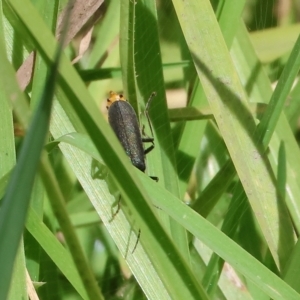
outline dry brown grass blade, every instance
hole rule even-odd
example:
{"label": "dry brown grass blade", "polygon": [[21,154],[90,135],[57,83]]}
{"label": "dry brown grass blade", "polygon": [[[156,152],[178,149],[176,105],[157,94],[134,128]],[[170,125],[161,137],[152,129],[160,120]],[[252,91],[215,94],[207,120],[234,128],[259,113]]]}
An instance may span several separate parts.
{"label": "dry brown grass blade", "polygon": [[94,27],[93,25],[82,38],[80,42],[78,54],[72,61],[72,64],[74,64],[78,62],[83,56],[88,49],[92,39],[92,34]]}
{"label": "dry brown grass blade", "polygon": [[[70,20],[70,24],[67,35],[65,45],[67,45],[82,28],[91,18],[92,16],[96,16],[93,20],[93,22],[90,22],[89,27],[93,26],[97,19],[97,14],[96,13],[99,8],[104,1],[105,0],[88,0],[86,1],[76,0],[73,7]],[[21,90],[25,90],[29,83],[30,83],[33,71],[34,57],[34,52],[31,52],[30,54],[18,70],[17,73],[17,79]],[[64,9],[60,15],[58,19],[57,31],[56,36],[59,41],[63,25],[63,20],[66,9]]]}

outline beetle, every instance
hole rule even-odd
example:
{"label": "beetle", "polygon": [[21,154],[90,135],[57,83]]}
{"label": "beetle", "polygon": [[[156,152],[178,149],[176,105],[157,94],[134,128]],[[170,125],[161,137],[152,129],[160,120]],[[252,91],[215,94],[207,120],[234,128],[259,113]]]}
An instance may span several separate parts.
{"label": "beetle", "polygon": [[[145,160],[145,155],[154,149],[154,138],[149,137],[143,138],[142,137],[136,113],[131,105],[122,94],[118,94],[110,90],[109,97],[107,100],[108,118],[109,123],[123,147],[127,155],[134,166],[143,172],[145,172],[146,167]],[[151,101],[156,94],[157,93],[153,92],[147,102],[145,112],[148,121],[152,136],[153,134],[148,112],[149,106]],[[133,254],[138,244],[141,231],[139,229],[137,240],[132,252]],[[144,150],[143,142],[152,142],[151,146]],[[112,216],[112,221],[119,211],[120,207],[120,199],[119,199],[117,211]],[[157,177],[149,176],[154,180],[158,181]],[[144,130],[142,130],[143,134],[144,136]]]}
{"label": "beetle", "polygon": [[[109,123],[123,147],[127,155],[130,159],[133,165],[137,168],[143,172],[145,172],[146,167],[145,160],[145,155],[151,151],[154,147],[154,139],[150,137],[142,138],[142,137],[136,113],[131,105],[125,98],[122,94],[118,94],[110,90],[109,96],[111,96],[107,99],[108,119]],[[152,134],[152,129],[151,124],[149,118],[148,111],[149,105],[152,99],[156,94],[152,93],[147,103],[146,107],[145,114],[148,120],[151,132]],[[153,144],[151,146],[144,150],[143,142],[150,142]]]}

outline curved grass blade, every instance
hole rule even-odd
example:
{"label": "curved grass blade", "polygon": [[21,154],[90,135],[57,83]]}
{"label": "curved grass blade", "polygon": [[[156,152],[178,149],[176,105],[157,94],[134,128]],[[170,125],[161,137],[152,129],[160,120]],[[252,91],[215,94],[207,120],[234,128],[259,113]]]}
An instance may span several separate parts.
{"label": "curved grass blade", "polygon": [[300,68],[300,34],[297,40],[282,73],[274,91],[268,106],[259,125],[257,129],[256,135],[259,142],[262,143],[265,150],[268,146],[274,132],[288,95],[290,91],[292,86],[295,81]]}
{"label": "curved grass blade", "polygon": [[300,295],[281,279],[233,241],[207,221],[187,206],[179,201],[167,191],[160,187],[155,187],[155,183],[151,182],[143,173],[141,179],[149,193],[151,192],[151,198],[154,205],[162,209],[183,226],[197,238],[209,247],[217,254],[226,261],[238,271],[254,283],[258,287],[272,298],[280,300],[283,299],[298,299]]}
{"label": "curved grass blade", "polygon": [[[149,174],[154,174],[160,178],[158,184],[162,184],[175,195],[179,196],[179,187],[176,175],[175,151],[172,138],[167,106],[165,91],[158,31],[157,25],[158,21],[156,3],[154,0],[142,0],[135,3],[128,1],[123,2],[121,8],[121,43],[120,53],[122,65],[124,85],[129,93],[130,98],[133,98],[133,106],[138,113],[138,99],[142,98],[144,103],[154,91],[157,95],[150,110],[150,115],[155,116],[150,120],[153,124],[155,135],[155,139],[160,145],[151,154],[153,158],[150,162],[148,159],[148,170]],[[162,221],[170,230],[173,240],[189,262],[187,235],[184,229],[166,216],[161,214]],[[147,63],[147,57],[151,57],[151,63]]]}
{"label": "curved grass blade", "polygon": [[86,259],[84,253],[70,219],[66,209],[65,200],[55,177],[54,171],[52,170],[50,162],[44,157],[41,164],[40,170],[44,185],[50,200],[52,208],[61,228],[68,245],[75,265],[83,283],[84,283],[85,291],[88,295],[90,299],[104,299],[104,298],[100,291],[98,284]]}
{"label": "curved grass blade", "polygon": [[[49,75],[46,82],[44,91],[30,125],[26,136],[24,140],[16,166],[12,173],[2,205],[0,213],[0,263],[2,267],[2,271],[5,276],[2,276],[0,282],[0,298],[5,299],[9,288],[14,261],[22,234],[28,209],[31,192],[34,180],[39,163],[41,154],[48,131],[52,102],[56,82],[57,70],[62,50],[60,46],[57,51],[54,62],[50,69]],[[2,55],[6,58],[6,53]]]}
{"label": "curved grass blade", "polygon": [[[4,34],[5,30],[3,19],[4,19],[2,1],[0,4],[0,33],[1,61],[0,79],[1,83],[0,94],[0,113],[1,117],[0,132],[0,159],[1,163],[0,170],[0,176],[2,180],[9,174],[16,162],[14,129],[12,108],[10,102],[10,95],[8,86],[4,87],[9,80],[14,80],[13,75],[12,69],[7,60],[6,53],[6,47]],[[12,281],[14,282],[14,286],[10,288],[7,300],[27,297],[26,281],[25,274],[26,270],[24,249],[22,240],[19,245],[19,246],[14,263],[14,270],[12,276]],[[3,276],[7,276],[4,273]]]}
{"label": "curved grass blade", "polygon": [[[234,164],[241,182],[275,261],[279,268],[285,263],[293,242],[283,243],[278,227],[282,226],[281,219],[285,220],[284,225],[288,232],[292,232],[292,224],[286,211],[280,212],[277,205],[277,192],[269,162],[263,155],[261,147],[257,144],[253,137],[256,126],[247,101],[245,93],[233,65],[216,19],[209,1],[202,1],[192,0],[188,2],[183,2],[179,0],[172,0],[187,43],[192,54],[195,66],[214,116]],[[280,245],[280,252],[277,246]]]}
{"label": "curved grass blade", "polygon": [[255,31],[256,32],[251,33],[250,38],[259,59],[263,63],[268,63],[274,61],[278,59],[287,53],[292,50],[292,48],[298,37],[300,28],[300,23],[283,26],[278,27]]}
{"label": "curved grass blade", "polygon": [[89,299],[88,295],[77,270],[74,265],[71,255],[69,253],[46,226],[41,220],[35,211],[31,208],[29,208],[27,221],[26,222],[26,228],[36,240],[53,261],[56,265],[66,277],[76,290],[83,299]]}
{"label": "curved grass blade", "polygon": [[[105,225],[115,241],[120,251],[125,258],[140,284],[146,295],[154,299],[176,298],[180,299],[185,293],[186,283],[179,283],[174,275],[174,269],[170,269],[168,258],[169,254],[161,256],[160,252],[166,245],[161,245],[153,244],[152,237],[139,219],[139,215],[137,215],[130,209],[131,213],[135,218],[128,219],[133,223],[128,223],[123,212],[123,204],[117,215],[111,221],[112,211],[112,207],[116,200],[113,196],[116,191],[116,187],[112,187],[110,172],[106,171],[103,176],[94,178],[90,176],[92,163],[91,159],[86,157],[83,152],[71,147],[65,143],[61,143],[60,147],[65,155],[70,161],[71,166]],[[68,123],[66,117],[62,113],[58,113],[61,109],[57,103],[54,107],[52,130],[53,135],[59,140],[68,141],[72,140],[72,145],[79,145],[82,140],[84,144],[80,146],[80,150],[87,145],[85,150],[92,151],[92,156],[101,162],[104,158],[99,158],[99,152],[91,142],[88,144],[88,140],[80,134],[75,133],[64,135],[64,132],[73,132]],[[134,253],[130,254],[130,249],[133,249],[137,236],[133,231],[132,226],[140,228],[141,232],[140,240]],[[159,261],[159,268],[152,262],[144,249],[151,250],[156,251],[155,255],[155,259]],[[164,243],[169,242],[162,238],[162,231],[157,231],[154,227],[156,237],[162,240]],[[154,217],[148,214],[146,219],[153,225],[157,221]],[[176,280],[176,286],[172,286],[168,279]],[[160,276],[167,276],[166,280],[161,281]],[[128,185],[127,179],[123,177],[123,182]],[[139,202],[139,209],[142,209],[141,204],[143,203]],[[121,190],[122,200],[124,193]],[[134,178],[139,178],[137,173]],[[135,186],[130,186],[131,190]],[[131,174],[135,173],[130,170]],[[106,182],[102,179],[106,178]]]}
{"label": "curved grass blade", "polygon": [[[298,299],[299,295],[280,278],[264,266],[257,260],[224,234],[202,217],[196,213],[190,208],[181,202],[164,188],[158,186],[144,174],[134,170],[139,174],[141,179],[152,200],[153,204],[166,212],[181,224],[197,238],[207,245],[216,253],[235,268],[239,272],[252,281],[257,286],[271,297],[275,299]],[[89,144],[85,149],[81,146],[80,148],[96,159],[102,161],[98,153],[97,149],[93,146],[92,142],[83,137],[85,143]],[[78,147],[78,142],[71,141],[77,138],[81,140],[82,134],[72,133],[73,138],[58,138],[64,143],[69,143]],[[231,228],[230,224],[228,227]]]}
{"label": "curved grass blade", "polygon": [[[173,297],[180,299],[195,298],[207,298],[188,266],[185,260],[179,253],[157,219],[156,215],[153,211],[151,206],[146,202],[147,196],[139,181],[138,177],[133,175],[132,168],[124,152],[102,116],[98,114],[94,103],[76,72],[67,60],[62,59],[61,70],[60,68],[61,79],[60,83],[65,93],[69,96],[71,104],[82,121],[86,130],[89,134],[110,170],[114,182],[116,182],[124,200],[135,218],[135,220],[142,232],[149,233],[147,241],[141,239],[152,263],[164,284]],[[23,2],[22,5],[16,0],[10,0],[11,4],[19,16],[24,22],[28,28],[42,54],[46,60],[50,60],[53,54],[55,42],[52,36],[44,26],[37,28],[34,25],[33,19],[40,19],[33,8],[29,1]],[[96,207],[96,199],[92,199]],[[101,219],[107,217],[101,215]],[[61,104],[67,104],[62,101]]]}
{"label": "curved grass blade", "polygon": [[[34,111],[40,99],[41,93],[42,95],[49,68],[46,63],[38,53],[35,53],[34,58],[34,68],[32,82],[30,105],[31,111]],[[49,2],[45,1],[40,4],[37,8],[48,27],[54,34],[56,26],[58,12],[59,0],[55,0]],[[39,215],[42,220],[44,211],[45,190],[39,175],[38,174],[34,183],[31,196],[30,205]],[[39,244],[28,231],[25,231],[24,237],[24,241],[26,252],[26,257],[38,257],[42,254],[42,249]],[[33,259],[27,259],[26,266],[30,277],[35,279],[40,278],[40,273],[43,268],[40,268],[40,261]]]}
{"label": "curved grass blade", "polygon": [[[281,143],[284,141],[286,153],[286,170],[287,174],[286,181],[286,202],[295,227],[298,233],[300,230],[300,191],[299,187],[300,169],[300,154],[299,147],[291,129],[283,113],[281,114],[278,120],[278,124],[270,142],[269,147],[270,150],[268,155],[274,174],[277,174],[278,162],[278,155]],[[270,81],[264,71],[263,67],[256,56],[245,27],[242,23],[237,33],[237,37],[234,42],[231,53],[239,76],[249,96],[251,102],[257,101],[266,103],[272,96],[272,90]]]}

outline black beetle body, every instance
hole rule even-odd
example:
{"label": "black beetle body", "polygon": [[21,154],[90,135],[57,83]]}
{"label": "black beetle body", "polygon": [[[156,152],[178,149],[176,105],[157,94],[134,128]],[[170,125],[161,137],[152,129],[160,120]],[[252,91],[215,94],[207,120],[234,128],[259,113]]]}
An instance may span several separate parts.
{"label": "black beetle body", "polygon": [[140,130],[136,114],[132,106],[126,101],[124,97],[113,92],[110,92],[110,97],[107,101],[108,115],[108,119],[109,123],[123,147],[126,153],[135,167],[144,172],[146,168],[145,161],[145,154],[143,146],[143,141]]}

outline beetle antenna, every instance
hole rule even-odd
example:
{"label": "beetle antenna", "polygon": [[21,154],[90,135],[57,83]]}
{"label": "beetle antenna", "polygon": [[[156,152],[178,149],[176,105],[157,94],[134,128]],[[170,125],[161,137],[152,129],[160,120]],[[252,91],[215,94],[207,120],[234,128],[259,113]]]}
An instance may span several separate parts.
{"label": "beetle antenna", "polygon": [[154,136],[153,133],[152,125],[150,119],[149,115],[149,111],[150,105],[153,99],[157,94],[156,92],[152,92],[146,104],[145,112],[145,116],[146,116],[150,129],[152,137]]}

